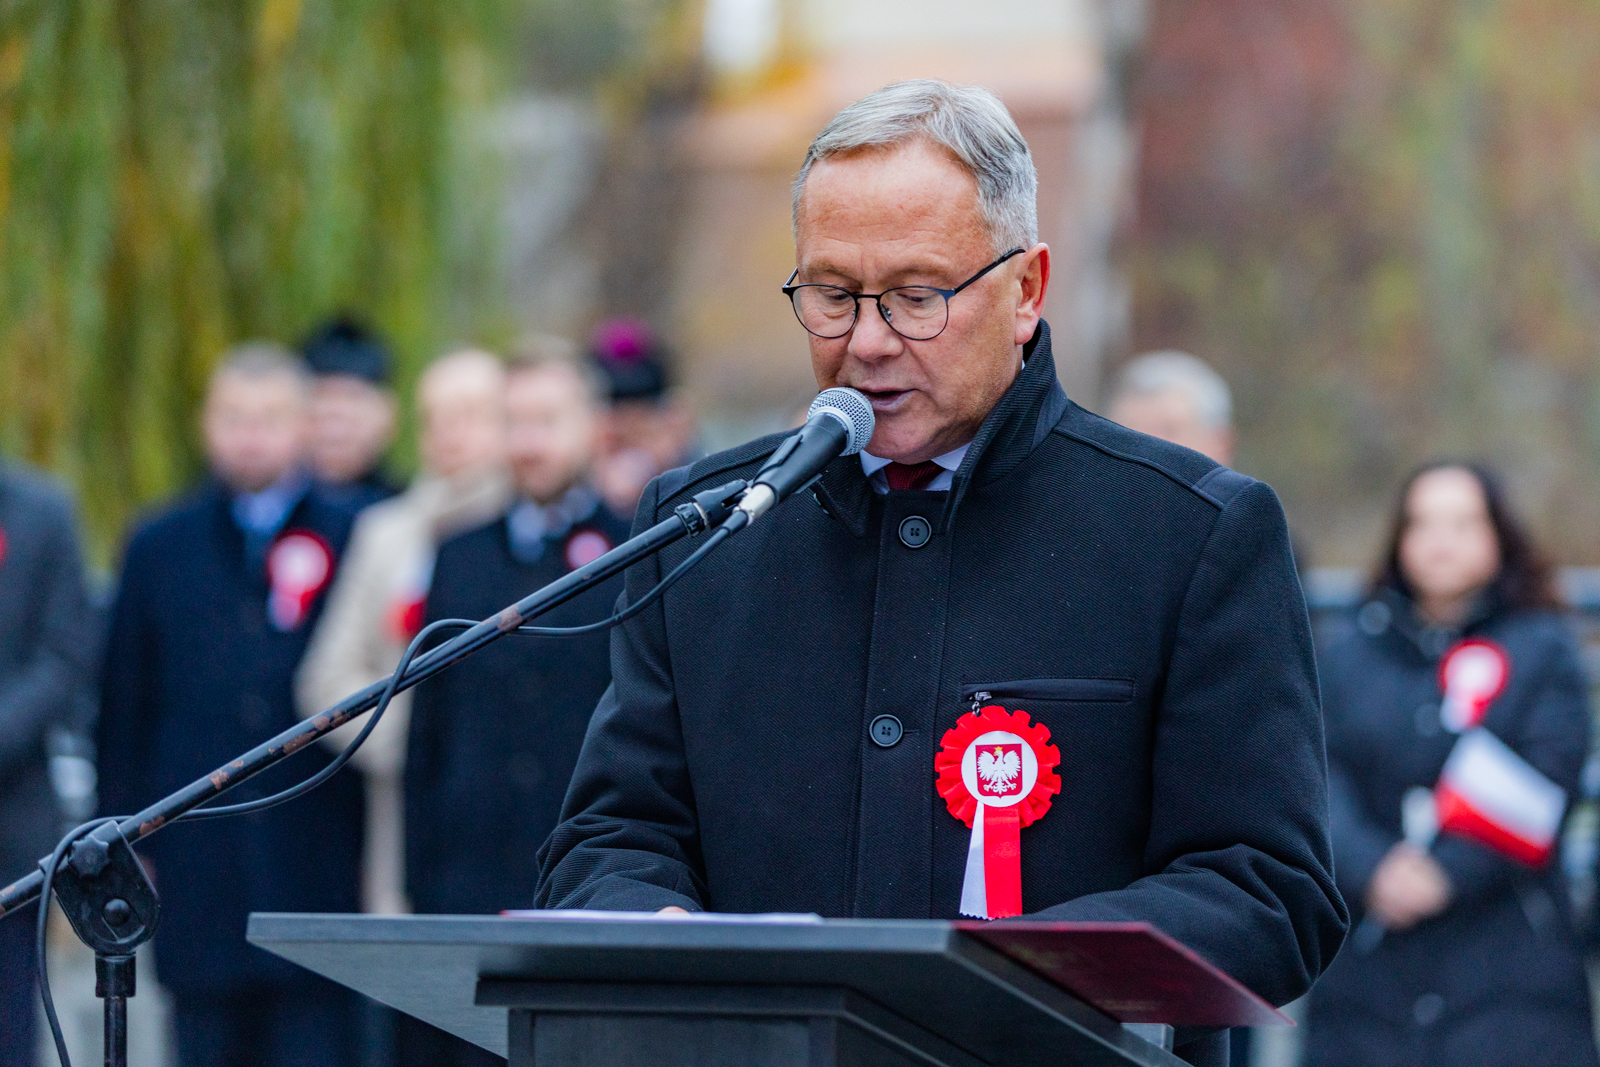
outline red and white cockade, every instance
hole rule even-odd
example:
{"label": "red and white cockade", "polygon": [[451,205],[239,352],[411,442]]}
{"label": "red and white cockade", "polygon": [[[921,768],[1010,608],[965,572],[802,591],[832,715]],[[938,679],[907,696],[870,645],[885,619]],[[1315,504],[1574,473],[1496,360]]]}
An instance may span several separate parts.
{"label": "red and white cockade", "polygon": [[282,535],[271,547],[266,562],[269,585],[268,615],[273,626],[281,632],[295,630],[307,617],[318,593],[327,585],[333,570],[333,555],[330,547],[319,535],[307,530],[292,530]]}
{"label": "red and white cockade", "polygon": [[596,530],[585,528],[572,533],[566,540],[564,552],[566,564],[569,570],[576,570],[594,561],[610,551],[614,547],[604,534]]}
{"label": "red and white cockade", "polygon": [[1041,724],[1030,724],[1029,714],[992,705],[965,715],[944,735],[940,751],[936,754],[937,790],[946,801],[951,814],[972,828],[959,912],[984,920],[1022,915],[1020,829],[1032,825],[1050,809],[1052,796],[1060,793],[1059,750],[1049,743],[1050,731]]}
{"label": "red and white cockade", "polygon": [[1443,695],[1440,714],[1443,725],[1452,732],[1460,733],[1478,725],[1483,719],[1491,702],[1504,690],[1510,675],[1510,660],[1504,649],[1496,643],[1484,638],[1469,638],[1458,643],[1445,654],[1440,663],[1439,682]]}

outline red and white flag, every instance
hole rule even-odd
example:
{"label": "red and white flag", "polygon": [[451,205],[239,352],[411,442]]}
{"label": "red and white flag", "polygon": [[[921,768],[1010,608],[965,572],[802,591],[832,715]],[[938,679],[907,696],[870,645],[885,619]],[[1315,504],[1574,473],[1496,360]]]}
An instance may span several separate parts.
{"label": "red and white flag", "polygon": [[1567,792],[1535,769],[1489,731],[1480,727],[1465,732],[1456,744],[1443,769],[1435,793],[1439,829],[1476,840],[1530,866],[1542,866],[1554,852],[1567,804]]}

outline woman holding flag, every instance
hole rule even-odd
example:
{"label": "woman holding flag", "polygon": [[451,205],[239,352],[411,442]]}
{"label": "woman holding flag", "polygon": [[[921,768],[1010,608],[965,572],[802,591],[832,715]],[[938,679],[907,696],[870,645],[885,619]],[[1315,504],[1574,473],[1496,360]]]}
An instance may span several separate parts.
{"label": "woman holding flag", "polygon": [[1562,818],[1577,790],[1589,732],[1585,677],[1552,588],[1549,569],[1509,510],[1496,478],[1480,466],[1450,462],[1430,464],[1407,480],[1373,590],[1352,631],[1331,643],[1321,661],[1330,779],[1331,824],[1338,882],[1357,925],[1340,955],[1311,994],[1307,1063],[1312,1067],[1596,1065],[1597,1059],[1583,958],[1555,855]]}

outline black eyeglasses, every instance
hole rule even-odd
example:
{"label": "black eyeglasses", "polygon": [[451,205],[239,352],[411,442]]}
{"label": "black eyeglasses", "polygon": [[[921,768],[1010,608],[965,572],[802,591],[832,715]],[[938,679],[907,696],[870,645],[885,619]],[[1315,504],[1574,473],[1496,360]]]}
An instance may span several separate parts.
{"label": "black eyeglasses", "polygon": [[927,286],[908,286],[892,288],[878,294],[854,293],[839,286],[811,283],[793,285],[798,268],[781,290],[790,299],[798,320],[809,333],[827,340],[844,336],[855,326],[861,299],[872,299],[889,327],[904,338],[912,340],[930,340],[941,334],[948,324],[948,303],[950,299],[1011,258],[1026,251],[1020,246],[1007,252],[954,288],[944,289]]}

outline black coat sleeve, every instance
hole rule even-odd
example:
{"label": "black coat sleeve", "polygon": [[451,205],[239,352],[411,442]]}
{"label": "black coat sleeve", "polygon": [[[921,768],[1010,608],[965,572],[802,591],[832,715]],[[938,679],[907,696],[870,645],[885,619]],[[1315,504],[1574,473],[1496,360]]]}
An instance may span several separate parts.
{"label": "black coat sleeve", "polygon": [[112,607],[100,681],[100,711],[96,734],[101,814],[129,816],[155,799],[149,773],[153,763],[158,723],[153,680],[146,671],[157,659],[157,632],[149,617],[151,605],[150,561],[137,534],[126,551],[120,585]]}
{"label": "black coat sleeve", "polygon": [[1401,839],[1400,835],[1371,818],[1358,785],[1361,769],[1343,712],[1349,705],[1340,688],[1345,672],[1332,669],[1349,654],[1347,644],[1337,643],[1328,648],[1323,675],[1328,754],[1330,821],[1337,884],[1347,901],[1361,901],[1378,864]]}
{"label": "black coat sleeve", "polygon": [[[659,603],[613,631],[611,653],[613,679],[591,719],[558,826],[542,848],[536,906],[543,908],[588,908],[606,910],[654,910],[671,905],[702,911],[705,898],[698,848],[698,817],[692,801],[692,793],[667,648],[664,608]],[[659,556],[629,570],[623,601],[637,602],[660,580]],[[637,513],[635,534],[653,522],[659,495],[659,478],[646,489]]]}
{"label": "black coat sleeve", "polygon": [[74,720],[91,678],[94,642],[86,630],[90,619],[85,596],[83,570],[73,512],[65,498],[48,497],[40,500],[34,520],[46,528],[38,582],[32,602],[35,610],[30,625],[36,634],[32,655],[20,670],[0,681],[0,776],[20,761],[37,757],[42,750],[41,739],[50,724]]}
{"label": "black coat sleeve", "polygon": [[1279,502],[1265,484],[1249,483],[1234,496],[1218,517],[1185,593],[1159,709],[1152,755],[1153,801],[1144,877],[1124,889],[1082,897],[1044,910],[1042,917],[1079,920],[1145,920],[1191,947],[1273,1003],[1283,1004],[1303,994],[1333,959],[1348,926],[1348,911],[1334,883],[1328,828],[1328,794],[1323,732],[1309,623]]}
{"label": "black coat sleeve", "polygon": [[[1551,618],[1548,651],[1532,669],[1542,681],[1536,699],[1511,736],[1500,738],[1528,763],[1566,791],[1569,800],[1578,796],[1589,731],[1587,685],[1576,647],[1561,621]],[[1472,903],[1502,891],[1531,872],[1526,866],[1473,839],[1442,833],[1433,845],[1432,854],[1451,879],[1452,907]]]}

